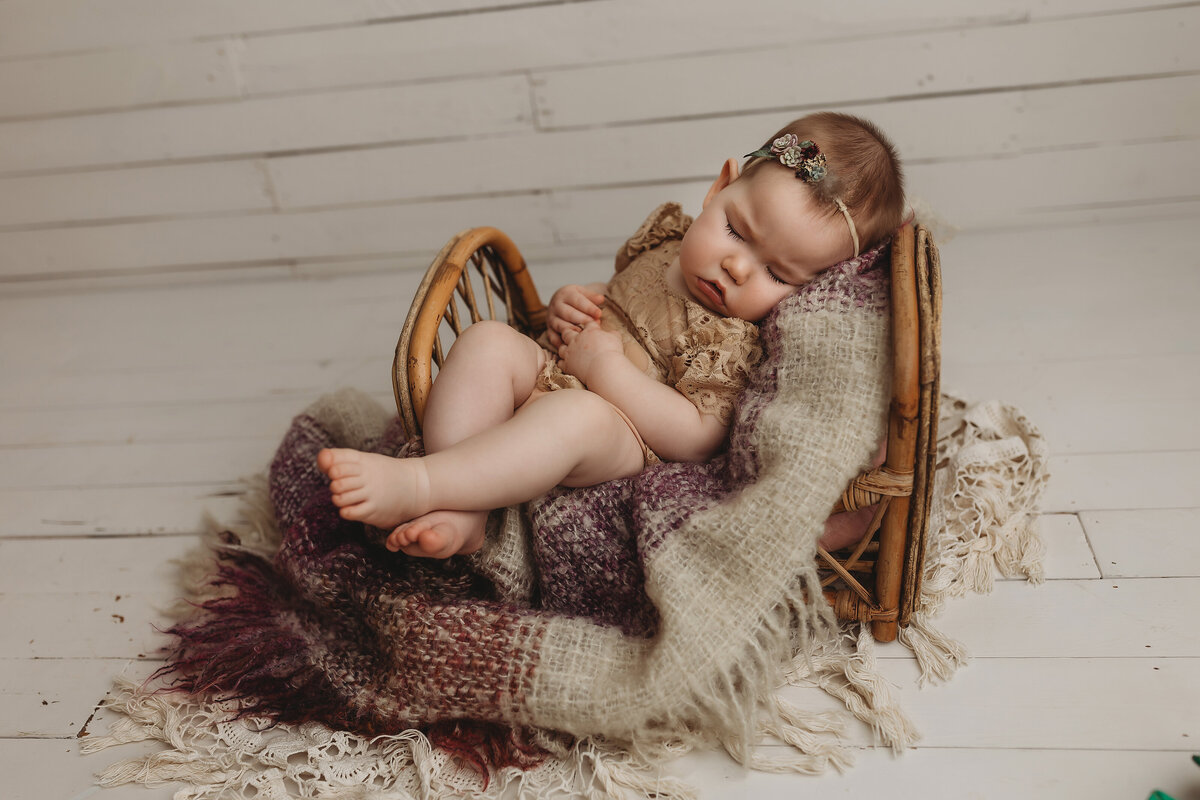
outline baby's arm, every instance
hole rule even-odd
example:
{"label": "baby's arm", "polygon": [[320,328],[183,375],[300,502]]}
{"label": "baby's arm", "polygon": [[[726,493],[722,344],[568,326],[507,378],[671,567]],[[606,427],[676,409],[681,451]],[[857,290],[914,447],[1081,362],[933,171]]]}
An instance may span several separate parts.
{"label": "baby's arm", "polygon": [[590,390],[602,396],[628,416],[651,449],[668,461],[702,461],[710,457],[724,441],[729,427],[714,416],[703,413],[688,399],[674,388],[661,383],[641,371],[624,354],[619,336],[601,329],[596,325],[589,325],[580,333],[569,332],[566,336],[567,343],[559,350],[566,369],[585,383]]}
{"label": "baby's arm", "polygon": [[604,293],[608,287],[603,282],[584,285],[567,285],[554,292],[547,310],[547,333],[550,344],[556,348],[563,344],[562,335],[566,330],[581,331],[584,325],[600,320],[600,306],[605,300]]}

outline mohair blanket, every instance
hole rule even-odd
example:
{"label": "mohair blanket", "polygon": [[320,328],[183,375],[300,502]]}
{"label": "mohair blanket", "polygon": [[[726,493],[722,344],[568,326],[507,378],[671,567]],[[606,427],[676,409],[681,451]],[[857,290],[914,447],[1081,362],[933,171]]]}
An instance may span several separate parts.
{"label": "mohair blanket", "polygon": [[[783,302],[760,326],[765,354],[738,406],[727,451],[707,464],[658,464],[635,477],[579,490],[555,490],[522,508],[493,513],[486,548],[476,556],[434,561],[388,553],[374,532],[339,518],[315,458],[323,447],[350,447],[389,453],[417,453],[420,442],[404,442],[389,414],[364,395],[348,391],[324,398],[295,419],[271,466],[269,493],[282,544],[272,561],[246,551],[230,538],[218,580],[236,592],[205,604],[201,615],[172,629],[179,641],[168,664],[188,690],[238,698],[246,711],[289,723],[315,720],[357,733],[386,734],[458,720],[495,724],[484,761],[516,764],[540,751],[523,728],[603,737],[643,748],[682,738],[716,739],[744,755],[764,719],[779,721],[769,695],[798,645],[837,638],[837,625],[821,596],[814,549],[833,502],[853,475],[869,462],[883,431],[887,398],[888,306],[886,246],[833,268]],[[452,745],[478,733],[478,725],[442,737]]]}

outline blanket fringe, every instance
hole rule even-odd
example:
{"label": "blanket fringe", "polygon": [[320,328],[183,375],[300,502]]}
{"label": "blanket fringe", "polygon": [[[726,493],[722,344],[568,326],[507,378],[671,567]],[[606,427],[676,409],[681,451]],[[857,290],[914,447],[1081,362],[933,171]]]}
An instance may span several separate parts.
{"label": "blanket fringe", "polygon": [[[785,680],[783,667],[794,657],[804,659],[809,649],[796,646],[802,642],[835,641],[839,636],[837,623],[828,605],[812,605],[806,598],[820,595],[820,583],[815,567],[799,569],[799,575],[786,597],[759,625],[757,636],[750,640],[751,652],[737,660],[729,673],[718,671],[712,684],[702,694],[710,716],[720,720],[726,733],[717,739],[734,761],[757,771],[780,773],[820,774],[831,767],[841,772],[852,764],[854,758],[840,739],[844,728],[837,714],[806,712],[786,702],[773,691],[760,688],[781,685]],[[756,748],[766,737],[772,737],[790,746],[793,750],[786,755],[769,757]],[[740,733],[732,733],[737,726],[728,724],[728,720],[741,720]]]}
{"label": "blanket fringe", "polygon": [[875,651],[876,644],[867,626],[859,625],[856,633],[852,628],[831,644],[823,645],[807,658],[796,658],[788,675],[788,683],[799,686],[816,686],[841,702],[858,719],[870,727],[877,742],[898,753],[915,744],[920,737],[915,726],[904,713],[895,699],[892,685],[879,671]]}
{"label": "blanket fringe", "polygon": [[772,736],[793,747],[796,752],[782,757],[770,757],[755,751],[745,765],[753,770],[776,773],[822,774],[830,768],[843,772],[853,764],[853,755],[840,738],[846,727],[842,715],[830,712],[812,712],[803,710],[775,695],[772,699],[772,719],[763,723],[761,731],[764,735]]}
{"label": "blanket fringe", "polygon": [[[599,737],[589,737],[580,741],[573,750],[579,761],[578,777],[586,779],[583,790],[587,797],[602,800],[609,798],[661,798],[665,800],[692,800],[698,796],[695,788],[680,779],[662,774],[660,764],[666,760],[679,757],[691,748],[681,743],[662,744],[657,753],[635,753],[616,743],[610,743]],[[561,788],[566,792],[579,791],[576,787],[565,785]]]}
{"label": "blanket fringe", "polygon": [[214,581],[217,566],[213,557],[214,549],[253,556],[269,563],[282,542],[270,500],[266,473],[242,478],[243,489],[238,508],[241,519],[231,525],[223,525],[206,512],[203,522],[204,533],[200,546],[184,556],[174,560],[183,594],[165,613],[173,620],[180,621],[193,617],[197,604],[237,594],[234,587]]}

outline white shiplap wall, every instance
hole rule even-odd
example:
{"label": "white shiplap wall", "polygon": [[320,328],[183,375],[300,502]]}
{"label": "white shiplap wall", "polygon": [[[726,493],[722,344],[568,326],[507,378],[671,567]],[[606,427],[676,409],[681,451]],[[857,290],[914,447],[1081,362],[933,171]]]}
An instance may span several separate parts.
{"label": "white shiplap wall", "polygon": [[498,224],[538,261],[606,253],[661,199],[678,198],[693,206],[722,159],[751,149],[778,125],[813,108],[842,108],[874,118],[892,134],[909,166],[911,191],[960,228],[1012,227],[1197,211],[1196,166],[1200,161],[1200,6],[1098,1],[929,2],[881,13],[878,4],[749,0],[734,13],[719,3],[617,0],[503,6],[485,2],[167,2],[116,0],[102,4],[6,0],[0,6],[0,288],[30,281],[179,273],[226,278],[229,270],[285,266],[320,272],[419,267],[451,232],[473,224]]}

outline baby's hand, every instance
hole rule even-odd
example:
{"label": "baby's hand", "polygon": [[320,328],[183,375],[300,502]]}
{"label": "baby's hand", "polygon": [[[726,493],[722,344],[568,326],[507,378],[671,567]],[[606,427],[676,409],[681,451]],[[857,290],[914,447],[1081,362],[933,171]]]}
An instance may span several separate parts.
{"label": "baby's hand", "polygon": [[617,354],[624,358],[623,344],[619,335],[602,329],[596,321],[583,326],[579,332],[569,328],[563,335],[564,343],[557,349],[564,370],[587,384],[593,376],[597,364],[612,353]]}
{"label": "baby's hand", "polygon": [[605,300],[604,295],[595,290],[601,286],[568,285],[563,287],[554,293],[549,304],[547,318],[547,333],[550,344],[557,349],[564,344],[563,334],[568,330],[578,333],[588,324],[600,320],[600,306]]}

